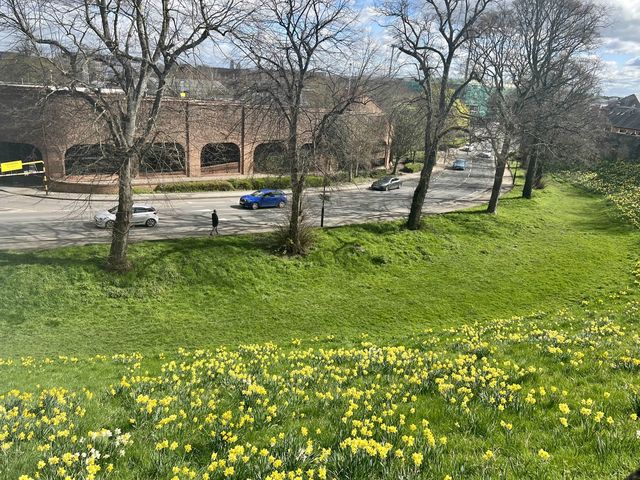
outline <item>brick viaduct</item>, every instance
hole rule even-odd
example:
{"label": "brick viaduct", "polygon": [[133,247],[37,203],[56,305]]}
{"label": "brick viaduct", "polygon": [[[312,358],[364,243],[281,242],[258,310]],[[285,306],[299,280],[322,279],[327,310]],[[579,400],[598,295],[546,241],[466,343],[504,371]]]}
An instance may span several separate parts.
{"label": "brick viaduct", "polygon": [[[180,168],[173,171],[146,175],[146,182],[166,182],[172,179],[189,180],[196,178],[235,174],[246,175],[259,172],[254,163],[257,151],[266,146],[280,145],[285,138],[282,122],[274,115],[261,108],[252,108],[235,101],[204,100],[167,98],[163,103],[153,141],[157,145],[174,145],[183,156]],[[17,85],[0,85],[0,144],[24,144],[35,147],[45,163],[48,174],[60,189],[73,190],[73,185],[106,183],[113,185],[113,178],[78,176],[70,171],[69,156],[75,147],[105,143],[108,137],[93,111],[82,101],[65,96],[51,96],[43,102],[43,88]],[[379,153],[373,164],[388,165],[388,130],[380,109],[372,102],[356,105],[349,115],[366,115],[367,121],[380,123]],[[305,123],[300,125],[302,143],[309,141],[311,128],[322,113],[318,111],[307,116]],[[212,157],[206,153],[213,150],[219,152]]]}

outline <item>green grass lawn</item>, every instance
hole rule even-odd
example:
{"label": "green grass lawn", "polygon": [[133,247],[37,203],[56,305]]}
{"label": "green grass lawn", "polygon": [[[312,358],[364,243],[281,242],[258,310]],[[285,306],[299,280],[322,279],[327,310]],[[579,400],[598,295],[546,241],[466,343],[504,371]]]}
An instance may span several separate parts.
{"label": "green grass lawn", "polygon": [[640,240],[639,232],[614,219],[604,200],[558,183],[527,202],[513,195],[502,201],[499,216],[485,216],[479,209],[428,218],[421,232],[404,231],[398,223],[372,224],[319,231],[317,247],[307,258],[284,258],[271,253],[268,236],[202,238],[134,244],[130,250],[136,269],[123,276],[111,275],[100,268],[108,248],[103,245],[24,253],[0,252],[0,358],[28,355],[85,354],[127,352],[151,352],[245,342],[262,342],[334,334],[348,343],[364,331],[376,339],[402,338],[428,327],[438,327],[525,314],[540,308],[557,308],[599,291],[611,291],[627,283]]}
{"label": "green grass lawn", "polygon": [[486,216],[479,209],[428,218],[421,232],[404,231],[397,222],[318,231],[317,247],[308,257],[292,259],[272,254],[269,236],[225,237],[141,243],[131,247],[136,268],[124,276],[102,271],[105,245],[26,253],[0,253],[0,479],[220,480],[253,478],[262,480],[493,479],[620,479],[638,467],[640,399],[640,264],[638,260],[640,231],[625,225],[606,200],[557,181],[528,202],[512,194],[502,201],[498,216]]}

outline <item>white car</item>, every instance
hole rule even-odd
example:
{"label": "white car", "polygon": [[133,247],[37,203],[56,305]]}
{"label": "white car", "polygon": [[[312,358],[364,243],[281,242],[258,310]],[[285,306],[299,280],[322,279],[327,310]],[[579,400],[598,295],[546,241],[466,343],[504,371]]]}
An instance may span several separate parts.
{"label": "white car", "polygon": [[[143,225],[149,227],[154,227],[159,223],[158,211],[153,207],[145,205],[133,205],[132,222],[133,225]],[[103,228],[111,228],[114,226],[116,218],[117,206],[116,206],[106,211],[100,212],[94,216],[96,226]]]}
{"label": "white car", "polygon": [[475,155],[479,158],[485,158],[489,159],[492,158],[492,154],[490,152],[482,151],[484,152],[480,152]]}

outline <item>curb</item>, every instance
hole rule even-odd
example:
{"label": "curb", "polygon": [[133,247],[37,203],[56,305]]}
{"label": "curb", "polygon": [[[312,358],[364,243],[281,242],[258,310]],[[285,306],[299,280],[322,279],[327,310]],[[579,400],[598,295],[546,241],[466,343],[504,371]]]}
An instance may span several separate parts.
{"label": "curb", "polygon": [[[54,192],[48,193],[43,193],[24,188],[18,187],[18,191],[14,191],[0,187],[0,192],[11,195],[62,201],[83,202],[112,202],[117,201],[117,194],[73,194]],[[163,193],[134,195],[134,201],[164,200],[171,201],[190,199],[236,198],[250,193],[254,190],[210,192]],[[340,184],[335,187],[342,191],[349,190],[359,190],[368,189],[369,183],[361,184]],[[313,187],[305,189],[305,192],[322,192],[323,187]],[[404,174],[404,179],[419,178],[420,173],[413,173],[409,174]],[[287,195],[291,195],[291,189],[283,189]],[[329,194],[332,189],[328,189]]]}

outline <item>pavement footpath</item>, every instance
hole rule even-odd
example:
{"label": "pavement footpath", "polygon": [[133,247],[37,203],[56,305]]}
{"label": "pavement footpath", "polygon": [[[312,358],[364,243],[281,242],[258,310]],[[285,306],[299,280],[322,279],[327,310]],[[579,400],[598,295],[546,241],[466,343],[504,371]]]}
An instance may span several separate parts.
{"label": "pavement footpath", "polygon": [[[112,203],[118,199],[118,194],[92,194],[57,192],[46,192],[41,188],[4,186],[0,186],[0,191],[8,194],[26,196],[52,200],[75,201],[107,202]],[[234,190],[230,191],[183,192],[167,193],[161,192],[155,193],[133,194],[136,202],[159,200],[211,199],[218,198],[236,198],[250,193],[255,190]],[[367,189],[371,182],[361,183],[344,183],[327,187],[328,194],[337,190],[342,191]],[[434,167],[432,179],[436,179],[444,170],[444,164],[439,164]],[[420,177],[418,172],[408,174],[400,174],[401,178],[409,180]],[[314,187],[305,189],[306,192],[323,192],[323,187]],[[291,189],[283,189],[284,193],[291,194]],[[216,179],[204,177],[201,181]],[[239,176],[235,178],[249,178],[249,176]]]}

